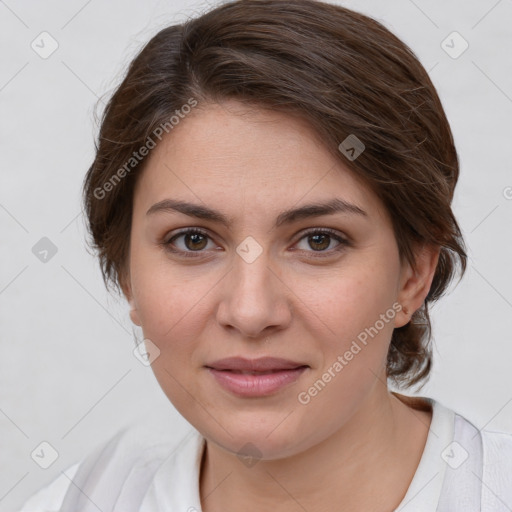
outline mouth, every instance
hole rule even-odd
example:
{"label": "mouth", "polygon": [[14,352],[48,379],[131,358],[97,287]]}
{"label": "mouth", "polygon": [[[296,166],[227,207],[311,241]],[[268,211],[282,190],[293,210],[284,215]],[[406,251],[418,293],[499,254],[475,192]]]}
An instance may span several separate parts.
{"label": "mouth", "polygon": [[309,369],[309,365],[273,358],[265,358],[257,360],[249,360],[241,358],[230,358],[204,366],[222,388],[239,397],[261,397],[273,395],[297,381],[304,372]]}
{"label": "mouth", "polygon": [[205,367],[220,371],[230,371],[234,373],[251,374],[262,374],[296,369],[309,366],[304,363],[281,358],[271,357],[263,357],[256,359],[249,359],[242,357],[229,357],[207,364]]}
{"label": "mouth", "polygon": [[252,375],[257,376],[273,374],[281,372],[292,371],[302,369],[309,367],[307,365],[303,365],[295,368],[289,369],[277,368],[277,369],[262,371],[235,370],[229,369],[219,369],[211,367],[206,366],[206,368],[209,368],[213,370],[232,373],[232,374],[247,375]]}

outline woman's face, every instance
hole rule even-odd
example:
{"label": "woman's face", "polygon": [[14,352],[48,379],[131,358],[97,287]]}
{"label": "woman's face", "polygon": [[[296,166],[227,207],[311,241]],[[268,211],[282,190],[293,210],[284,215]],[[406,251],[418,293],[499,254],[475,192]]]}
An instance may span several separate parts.
{"label": "woman's face", "polygon": [[[305,122],[276,112],[248,109],[234,101],[195,109],[152,152],[135,190],[128,279],[125,291],[130,300],[132,321],[143,327],[144,335],[160,352],[151,365],[159,384],[179,412],[204,436],[234,454],[248,443],[255,445],[263,458],[274,459],[298,453],[322,441],[345,425],[359,408],[385,390],[385,362],[392,331],[407,322],[399,304],[404,304],[409,268],[401,266],[391,223],[379,199],[323,147]],[[242,375],[214,362],[227,357],[240,357],[250,360],[265,357],[283,358],[304,369],[283,371],[283,365],[271,365],[274,375]],[[307,205],[335,202],[341,208],[315,215],[316,208],[301,211]],[[188,214],[171,208],[170,201],[190,204]],[[214,212],[217,218],[192,215],[192,211]],[[201,234],[186,234],[191,228],[200,228]],[[301,209],[297,215],[283,213]]]}

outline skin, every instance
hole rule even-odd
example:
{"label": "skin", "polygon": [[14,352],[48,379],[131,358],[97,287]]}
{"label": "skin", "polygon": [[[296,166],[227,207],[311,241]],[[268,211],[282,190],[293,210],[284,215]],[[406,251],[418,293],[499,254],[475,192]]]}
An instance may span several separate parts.
{"label": "skin", "polygon": [[[298,118],[229,101],[197,107],[152,151],[135,189],[128,273],[122,279],[123,290],[129,302],[131,319],[161,351],[152,364],[156,379],[174,406],[207,440],[199,481],[203,512],[244,510],[311,511],[392,511],[402,500],[417,468],[428,434],[432,413],[413,409],[406,398],[387,390],[385,369],[386,357],[393,329],[405,325],[428,294],[440,251],[431,247],[418,247],[416,269],[401,263],[390,219],[378,197],[328,152],[307,123]],[[221,388],[203,365],[233,355],[255,358],[263,356],[283,357],[309,365],[298,381],[267,397],[241,398]],[[306,406],[296,396],[311,387],[364,330],[374,324],[396,302],[409,310],[398,312]],[[273,222],[283,210],[338,197],[361,208],[367,215],[340,213],[302,219],[276,228]],[[221,211],[233,221],[229,226],[171,211],[145,214],[152,205],[167,198],[189,201]],[[197,255],[189,258],[171,252],[165,245],[181,228],[202,227],[209,235],[195,241],[184,235],[170,242],[175,250]],[[262,249],[262,253],[249,264],[235,250],[250,235]],[[262,458],[248,468],[236,454],[248,441],[257,447]],[[337,252],[340,243],[334,237],[315,239],[314,234],[303,235],[307,228],[332,229],[350,242]]]}

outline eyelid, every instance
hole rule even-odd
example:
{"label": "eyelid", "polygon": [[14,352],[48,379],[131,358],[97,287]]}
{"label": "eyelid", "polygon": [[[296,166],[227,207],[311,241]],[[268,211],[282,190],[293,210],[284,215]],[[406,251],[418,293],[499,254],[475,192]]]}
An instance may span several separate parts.
{"label": "eyelid", "polygon": [[325,227],[311,227],[313,228],[308,228],[300,232],[298,237],[294,244],[295,245],[310,234],[326,234],[337,241],[338,245],[331,249],[324,251],[298,250],[310,254],[312,258],[328,258],[338,254],[348,247],[352,247],[352,243],[347,236],[334,229]]}
{"label": "eyelid", "polygon": [[213,238],[209,233],[208,231],[203,228],[192,226],[191,227],[183,228],[179,230],[171,236],[167,238],[168,237],[164,237],[164,241],[161,243],[167,244],[172,240],[176,238],[181,235],[194,233],[201,234],[211,239]]}
{"label": "eyelid", "polygon": [[300,240],[306,236],[311,233],[317,233],[328,234],[335,238],[339,239],[348,244],[349,240],[347,236],[334,229],[325,227],[311,227],[313,228],[308,228],[300,232],[298,240]]}
{"label": "eyelid", "polygon": [[[193,227],[183,228],[169,237],[164,237],[164,240],[160,244],[168,251],[172,254],[176,254],[181,255],[185,257],[199,257],[202,253],[206,253],[208,251],[185,251],[178,249],[171,249],[171,241],[172,241],[184,235],[191,234],[198,234],[202,235],[213,242],[213,238],[208,232],[208,231],[202,228],[193,226]],[[196,253],[199,256],[195,256]]]}

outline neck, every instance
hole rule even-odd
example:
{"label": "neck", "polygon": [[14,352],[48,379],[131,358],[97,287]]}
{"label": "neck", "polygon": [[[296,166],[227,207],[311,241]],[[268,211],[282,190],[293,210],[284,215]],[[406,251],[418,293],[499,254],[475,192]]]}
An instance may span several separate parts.
{"label": "neck", "polygon": [[252,467],[242,465],[236,454],[227,452],[208,440],[202,462],[200,478],[200,493],[203,512],[214,512],[239,509],[247,512],[267,510],[282,512],[295,511],[301,508],[307,510],[333,510],[347,512],[364,510],[373,511],[394,510],[406,494],[422,455],[428,434],[432,411],[412,408],[417,406],[415,402],[390,392],[384,386],[382,392],[373,394],[361,406],[346,424],[328,438],[307,450],[284,459],[259,461]]}

